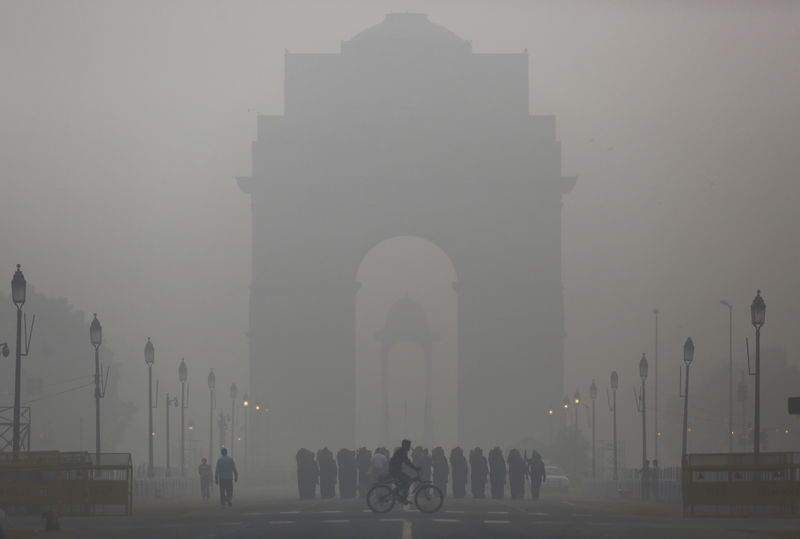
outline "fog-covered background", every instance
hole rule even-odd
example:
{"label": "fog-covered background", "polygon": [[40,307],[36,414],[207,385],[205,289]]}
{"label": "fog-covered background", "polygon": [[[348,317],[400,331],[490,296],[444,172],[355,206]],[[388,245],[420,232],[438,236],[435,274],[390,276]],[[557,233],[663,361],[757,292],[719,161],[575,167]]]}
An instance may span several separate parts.
{"label": "fog-covered background", "polygon": [[[764,343],[784,350],[786,363],[797,366],[800,306],[797,203],[800,202],[800,5],[792,2],[230,1],[0,1],[0,291],[8,292],[14,264],[21,263],[30,285],[49,298],[65,298],[86,320],[86,363],[91,368],[87,322],[98,311],[119,380],[114,385],[120,399],[138,407],[116,449],[133,450],[141,460],[146,432],[146,370],[141,350],[150,336],[156,347],[156,371],[162,391],[177,391],[177,366],[181,356],[188,361],[198,421],[205,421],[206,375],[210,367],[225,392],[232,381],[247,389],[251,200],[237,189],[234,177],[249,174],[257,114],[283,113],[284,52],[338,52],[341,42],[395,11],[417,11],[472,42],[474,52],[530,52],[530,113],[556,115],[565,174],[580,176],[574,191],[565,197],[562,242],[567,336],[565,393],[586,392],[593,377],[602,391],[598,417],[606,429],[604,391],[612,368],[622,379],[619,406],[631,464],[639,450],[631,387],[642,351],[653,356],[653,308],[660,308],[661,414],[679,406],[677,374],[684,338],[693,336],[697,349],[693,378],[709,391],[700,400],[694,428],[711,433],[698,449],[724,449],[728,338],[724,297],[734,304],[736,382],[745,366],[744,337],[751,334],[747,309],[757,287],[768,303]],[[782,354],[764,364],[764,392],[770,400],[762,425],[800,429],[783,414],[784,399],[800,379],[769,371]],[[12,304],[7,301],[0,341],[13,339]],[[13,379],[3,359],[3,399],[10,404]],[[86,425],[92,424],[91,388],[85,390]],[[33,352],[25,361],[31,368],[43,358]],[[678,429],[664,434],[674,446]]]}

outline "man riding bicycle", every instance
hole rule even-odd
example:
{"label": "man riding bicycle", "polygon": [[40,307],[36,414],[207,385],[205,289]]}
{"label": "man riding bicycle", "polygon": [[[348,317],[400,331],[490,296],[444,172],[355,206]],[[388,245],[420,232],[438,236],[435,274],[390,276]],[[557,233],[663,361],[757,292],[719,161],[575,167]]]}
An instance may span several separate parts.
{"label": "man riding bicycle", "polygon": [[413,478],[403,471],[404,464],[419,473],[420,469],[412,463],[408,456],[411,446],[411,440],[405,439],[401,442],[401,447],[396,450],[389,461],[389,475],[397,482],[399,499],[404,504],[410,503],[407,497],[409,488]]}

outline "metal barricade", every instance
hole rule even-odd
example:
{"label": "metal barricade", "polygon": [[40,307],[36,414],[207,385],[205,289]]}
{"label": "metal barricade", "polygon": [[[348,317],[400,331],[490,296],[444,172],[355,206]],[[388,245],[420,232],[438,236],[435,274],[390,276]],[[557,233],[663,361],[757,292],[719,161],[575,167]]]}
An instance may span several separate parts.
{"label": "metal barricade", "polygon": [[758,515],[773,514],[797,514],[800,507],[800,452],[741,453],[695,454],[686,455],[682,472],[682,491],[684,515],[689,516],[704,514]]}

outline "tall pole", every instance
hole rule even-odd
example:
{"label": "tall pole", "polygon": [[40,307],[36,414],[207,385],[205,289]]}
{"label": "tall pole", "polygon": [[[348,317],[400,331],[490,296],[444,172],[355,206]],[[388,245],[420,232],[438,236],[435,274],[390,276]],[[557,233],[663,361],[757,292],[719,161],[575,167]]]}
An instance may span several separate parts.
{"label": "tall pole", "polygon": [[724,299],[719,302],[728,309],[729,313],[729,381],[728,432],[728,449],[729,453],[733,453],[733,435],[734,431],[733,422],[734,422],[733,415],[733,358],[733,305]]}
{"label": "tall pole", "polygon": [[658,367],[659,349],[658,345],[659,315],[659,309],[654,309],[653,311],[655,319],[655,335],[654,366],[654,376],[655,380],[654,397],[654,457],[657,461],[659,453],[659,406],[659,371]]}
{"label": "tall pole", "polygon": [[756,327],[755,358],[755,388],[754,395],[755,405],[754,428],[754,452],[757,456],[760,452],[760,327]]}
{"label": "tall pole", "polygon": [[101,390],[100,387],[100,375],[99,352],[99,345],[95,345],[95,377],[94,375],[95,383],[95,392],[96,414],[96,461],[99,465],[100,460],[101,446],[101,430],[100,407]]}
{"label": "tall pole", "polygon": [[597,446],[594,428],[595,428],[595,399],[592,399],[592,479],[597,479]]}
{"label": "tall pole", "polygon": [[185,382],[181,382],[181,438],[180,442],[181,452],[181,475],[185,475]]}
{"label": "tall pole", "polygon": [[148,423],[149,427],[148,434],[149,447],[148,458],[148,475],[152,477],[154,473],[154,453],[153,446],[154,442],[153,435],[153,396],[152,373],[152,365],[148,365],[148,391],[149,395],[148,416]]}
{"label": "tall pole", "polygon": [[165,473],[167,477],[171,475],[170,468],[170,406],[171,402],[169,393],[166,393],[166,404],[165,408],[166,416],[166,469]]}
{"label": "tall pole", "polygon": [[646,390],[645,377],[642,378],[641,393],[642,405],[641,409],[642,421],[642,467],[644,468],[647,458],[646,428],[646,396],[645,392]]}
{"label": "tall pole", "polygon": [[689,392],[688,394],[689,382],[689,369],[690,367],[687,363],[686,368],[686,376],[684,394],[683,426],[682,441],[682,466],[685,466],[684,460],[686,456],[687,452],[688,426],[688,400]]}
{"label": "tall pole", "polygon": [[22,330],[22,306],[18,304],[17,309],[16,349],[15,360],[15,388],[13,418],[13,452],[16,456],[20,450],[20,422],[21,400],[21,382]]}
{"label": "tall pole", "polygon": [[617,391],[616,387],[612,389],[613,401],[613,478],[615,481],[618,480],[618,460],[617,437]]}
{"label": "tall pole", "polygon": [[209,427],[209,462],[211,462],[213,458],[213,422],[214,400],[214,390],[210,388],[210,404]]}

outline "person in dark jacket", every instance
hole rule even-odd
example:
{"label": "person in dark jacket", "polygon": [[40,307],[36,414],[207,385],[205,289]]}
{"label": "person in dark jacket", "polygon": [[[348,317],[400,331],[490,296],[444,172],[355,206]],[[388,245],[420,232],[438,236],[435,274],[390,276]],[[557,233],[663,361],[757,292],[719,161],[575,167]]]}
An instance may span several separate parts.
{"label": "person in dark jacket", "polygon": [[488,473],[488,466],[487,461],[480,447],[475,447],[470,453],[471,482],[472,498],[485,498],[485,489]]}
{"label": "person in dark jacket", "polygon": [[450,458],[450,463],[452,471],[452,489],[454,498],[464,498],[466,494],[466,487],[468,472],[468,466],[461,447],[456,447],[451,451]]}
{"label": "person in dark jacket", "polygon": [[320,499],[327,499],[335,497],[335,487],[337,480],[337,466],[331,451],[325,447],[317,452],[317,460],[319,471]]}
{"label": "person in dark jacket", "polygon": [[490,472],[491,494],[493,499],[503,499],[504,493],[506,478],[506,466],[504,457],[502,451],[498,446],[490,451],[488,461]]}
{"label": "person in dark jacket", "polygon": [[542,482],[546,481],[546,473],[544,464],[540,454],[534,449],[531,457],[528,461],[528,473],[531,479],[531,489],[532,499],[538,500],[540,495],[540,490]]}
{"label": "person in dark jacket", "polygon": [[421,461],[421,465],[420,476],[423,481],[431,481],[432,475],[432,458],[430,453],[428,449],[424,447],[422,454]]}
{"label": "person in dark jacket", "polygon": [[356,457],[356,460],[358,472],[358,488],[360,497],[365,497],[370,487],[370,468],[372,457],[372,452],[368,449],[363,447],[358,450]]}
{"label": "person in dark jacket", "polygon": [[319,470],[313,452],[302,447],[296,454],[297,466],[297,473],[299,497],[302,500],[314,499],[316,495],[316,487],[319,477]]}
{"label": "person in dark jacket", "polygon": [[356,496],[357,484],[357,470],[356,455],[354,451],[347,449],[340,449],[337,456],[340,498],[352,498]]}
{"label": "person in dark jacket", "polygon": [[525,481],[527,474],[527,466],[522,456],[517,449],[512,449],[509,453],[507,460],[510,492],[512,499],[518,500],[524,498],[525,490]]}
{"label": "person in dark jacket", "polygon": [[431,458],[432,462],[432,476],[433,482],[441,491],[445,496],[447,492],[447,487],[450,471],[447,459],[444,452],[443,448],[439,446],[433,449]]}

